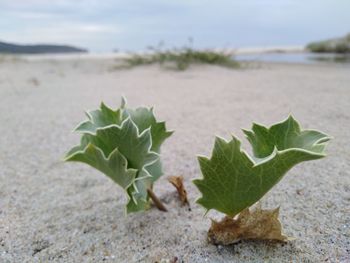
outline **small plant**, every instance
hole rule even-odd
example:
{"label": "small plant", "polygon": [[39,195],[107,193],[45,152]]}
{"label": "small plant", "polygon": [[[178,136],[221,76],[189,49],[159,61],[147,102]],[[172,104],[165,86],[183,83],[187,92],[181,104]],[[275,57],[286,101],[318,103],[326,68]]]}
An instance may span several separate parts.
{"label": "small plant", "polygon": [[270,239],[284,241],[288,239],[281,232],[281,227],[278,217],[278,209],[272,210],[263,210],[257,209],[252,212],[248,209],[267,193],[293,166],[304,161],[319,159],[325,157],[324,149],[331,137],[316,130],[302,130],[296,120],[291,115],[288,119],[269,128],[254,123],[251,131],[243,130],[253,149],[253,156],[248,155],[245,151],[241,150],[240,142],[235,136],[228,142],[217,136],[211,158],[198,157],[199,163],[204,178],[193,181],[203,196],[196,201],[208,210],[214,209],[227,215],[224,220],[219,222],[213,221],[209,234],[209,238],[213,243],[224,244],[231,244],[243,239]]}
{"label": "small plant", "polygon": [[332,51],[328,44],[324,42],[314,42],[316,43],[311,43],[307,45],[307,49],[311,51],[311,52],[318,53],[328,53],[332,52]]}
{"label": "small plant", "polygon": [[306,48],[312,52],[319,53],[330,53],[345,54],[350,53],[350,34],[349,34],[344,37],[327,40],[316,42],[311,43],[306,46]]}
{"label": "small plant", "polygon": [[149,54],[131,54],[131,56],[123,60],[124,64],[116,68],[129,68],[142,65],[158,64],[161,65],[175,65],[176,70],[186,70],[190,65],[195,64],[204,64],[217,65],[230,68],[239,68],[239,63],[234,60],[231,53],[227,53],[214,51],[204,50],[196,50],[192,48],[188,47],[182,48],[162,51],[161,49],[151,48],[152,52]]}
{"label": "small plant", "polygon": [[101,103],[100,109],[87,112],[88,120],[81,123],[75,130],[82,133],[81,141],[80,145],[72,148],[65,157],[65,161],[74,161],[86,163],[100,171],[109,177],[116,183],[125,190],[128,197],[128,202],[126,206],[127,213],[142,211],[148,209],[150,205],[150,198],[154,201],[157,207],[162,210],[166,210],[165,208],[152,191],[153,184],[162,174],[162,169],[159,155],[161,144],[174,132],[166,130],[165,122],[157,122],[153,113],[153,108],[150,109],[142,107],[135,110],[126,108],[126,103],[123,98],[120,109],[114,110]]}
{"label": "small plant", "polygon": [[346,44],[348,43],[339,43],[335,45],[334,49],[336,53],[344,54],[346,53],[350,53],[350,43]]}

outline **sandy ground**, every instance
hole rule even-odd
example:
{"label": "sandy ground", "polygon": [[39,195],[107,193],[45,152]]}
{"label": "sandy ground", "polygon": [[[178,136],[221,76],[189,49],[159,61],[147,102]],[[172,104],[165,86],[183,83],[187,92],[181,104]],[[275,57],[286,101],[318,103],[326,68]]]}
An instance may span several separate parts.
{"label": "sandy ground", "polygon": [[[178,262],[350,262],[350,153],[350,69],[333,66],[265,64],[242,70],[233,70],[217,67],[197,66],[183,73],[160,69],[156,66],[144,67],[129,70],[109,71],[114,60],[57,60],[51,59],[32,61],[8,59],[0,63],[0,146],[0,262],[156,262],[178,258]],[[240,127],[249,128],[252,121],[268,124],[285,119],[290,112],[306,127],[319,129],[335,137],[328,147],[329,156],[323,160],[304,163],[293,169],[263,200],[264,207],[271,208],[281,205],[281,218],[287,235],[297,238],[285,245],[260,242],[243,242],[233,246],[224,247],[207,244],[206,235],[211,218],[220,218],[219,214],[211,212],[204,218],[204,209],[194,203],[199,193],[190,180],[200,176],[195,154],[209,154],[212,148],[215,134],[228,138],[233,133],[243,138]],[[163,145],[162,156],[166,175],[184,175],[193,211],[180,206],[174,189],[163,176],[154,189],[166,204],[170,212],[164,213],[154,208],[146,212],[124,217],[125,197],[117,186],[105,176],[83,164],[59,162],[61,158],[70,147],[78,143],[78,135],[71,133],[72,128],[84,118],[83,110],[97,107],[101,100],[114,107],[119,105],[121,95],[127,96],[130,106],[154,105],[158,117],[167,121],[167,126],[177,132]]]}

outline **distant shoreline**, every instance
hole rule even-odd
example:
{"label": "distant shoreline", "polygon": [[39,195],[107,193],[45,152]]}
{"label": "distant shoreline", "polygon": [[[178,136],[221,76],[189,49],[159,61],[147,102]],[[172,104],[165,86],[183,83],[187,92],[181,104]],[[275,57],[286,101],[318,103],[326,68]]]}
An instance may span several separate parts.
{"label": "distant shoreline", "polygon": [[[314,64],[333,65],[344,65],[348,67],[350,64],[350,57],[343,57],[338,54],[328,53],[324,53],[320,54],[311,52],[304,47],[298,46],[286,46],[280,47],[257,47],[229,49],[230,48],[220,49],[207,49],[205,50],[221,52],[230,55],[232,55],[234,60],[244,63],[257,62],[259,63],[288,64],[310,65]],[[0,60],[5,58],[22,60],[30,62],[35,61],[85,61],[101,61],[108,60],[113,61],[116,63],[122,63],[124,59],[130,58],[133,55],[137,54],[141,55],[146,54],[151,54],[151,51],[140,51],[138,52],[126,52],[92,53],[78,53],[34,54],[0,54]]]}
{"label": "distant shoreline", "polygon": [[300,53],[307,52],[307,51],[304,46],[276,46],[274,47],[260,47],[242,48],[236,49],[236,50],[235,54],[240,55],[256,54],[275,53]]}
{"label": "distant shoreline", "polygon": [[89,50],[83,48],[77,47],[71,45],[49,44],[21,44],[5,42],[0,41],[0,54],[20,55],[35,54],[55,54],[78,53],[87,53],[88,51]]}
{"label": "distant shoreline", "polygon": [[[60,53],[52,54],[0,54],[6,57],[6,55],[19,57],[30,60],[35,60],[56,59],[60,60],[81,59],[122,59],[126,58],[135,53],[139,54],[150,53],[149,51],[140,51],[136,52],[123,52],[93,53],[95,52],[87,53],[66,53],[58,54]],[[302,46],[284,46],[280,47],[264,47],[230,48],[226,48],[206,49],[211,50],[219,51],[227,53],[234,55],[262,54],[271,53],[302,53],[308,51]]]}

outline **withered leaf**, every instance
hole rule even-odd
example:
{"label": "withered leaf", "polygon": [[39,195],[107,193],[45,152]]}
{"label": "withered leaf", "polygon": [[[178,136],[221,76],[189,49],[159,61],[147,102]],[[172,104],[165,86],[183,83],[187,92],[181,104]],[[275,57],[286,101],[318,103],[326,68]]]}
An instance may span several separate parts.
{"label": "withered leaf", "polygon": [[226,245],[237,243],[241,240],[267,240],[285,242],[291,239],[282,234],[282,226],[279,220],[279,208],[268,210],[264,210],[258,207],[251,211],[248,208],[242,211],[235,219],[228,216],[225,216],[222,221],[216,222],[218,221],[213,220],[208,233],[208,238],[211,243]]}
{"label": "withered leaf", "polygon": [[187,197],[187,193],[184,186],[183,181],[183,176],[170,176],[169,175],[168,180],[176,189],[178,193],[180,201],[181,201],[182,205],[189,205],[189,203]]}

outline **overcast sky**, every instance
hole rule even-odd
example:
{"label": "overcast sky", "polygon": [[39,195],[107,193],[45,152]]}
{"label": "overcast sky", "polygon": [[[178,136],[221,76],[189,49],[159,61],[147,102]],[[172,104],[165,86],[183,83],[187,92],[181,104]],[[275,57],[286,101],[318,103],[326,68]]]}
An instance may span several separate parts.
{"label": "overcast sky", "polygon": [[212,1],[200,0],[145,0],[34,0],[0,0],[0,40],[23,43],[60,43],[71,44],[87,48],[93,51],[130,50],[142,49],[150,45],[155,45],[162,39],[168,47],[185,44],[188,38],[193,37],[195,47],[249,47],[289,45],[302,45],[310,41],[342,35],[350,31],[350,0],[216,0]]}

